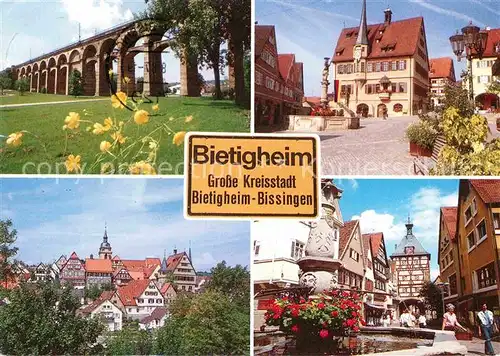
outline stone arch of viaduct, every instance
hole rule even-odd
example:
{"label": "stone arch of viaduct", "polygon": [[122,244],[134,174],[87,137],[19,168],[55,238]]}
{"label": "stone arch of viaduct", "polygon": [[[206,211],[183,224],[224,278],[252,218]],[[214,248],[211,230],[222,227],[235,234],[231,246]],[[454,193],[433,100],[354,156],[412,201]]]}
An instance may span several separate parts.
{"label": "stone arch of viaduct", "polygon": [[[144,34],[135,26],[136,22],[129,22],[84,40],[53,51],[13,67],[14,79],[27,78],[30,84],[30,91],[43,92],[45,87],[47,93],[69,95],[69,75],[75,69],[81,72],[84,91],[84,95],[91,96],[107,96],[111,94],[109,79],[107,73],[113,61],[117,61],[117,90],[127,90],[130,94],[135,91],[135,56],[140,53],[144,53],[144,76],[143,93],[153,96],[163,95],[163,69],[161,53],[171,45],[171,40],[164,40],[162,32],[155,29],[154,33]],[[198,81],[198,64],[192,60],[181,61],[180,67],[181,89],[180,94],[186,96],[200,96]],[[122,83],[125,76],[131,80],[128,84]],[[144,39],[142,45],[135,45],[140,38]]]}

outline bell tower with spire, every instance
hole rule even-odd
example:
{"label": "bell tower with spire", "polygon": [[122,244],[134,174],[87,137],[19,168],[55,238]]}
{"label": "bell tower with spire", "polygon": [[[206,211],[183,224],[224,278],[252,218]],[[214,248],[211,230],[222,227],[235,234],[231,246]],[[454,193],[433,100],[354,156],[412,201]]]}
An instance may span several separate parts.
{"label": "bell tower with spire", "polygon": [[99,250],[99,258],[102,259],[112,259],[112,249],[110,244],[108,241],[107,230],[107,226],[105,223],[105,230],[102,243],[101,244]]}
{"label": "bell tower with spire", "polygon": [[356,101],[357,103],[358,92],[363,86],[366,81],[366,63],[370,48],[369,47],[368,34],[367,19],[366,0],[363,0],[362,4],[362,8],[359,28],[357,38],[353,50],[355,80],[357,85],[356,96]]}

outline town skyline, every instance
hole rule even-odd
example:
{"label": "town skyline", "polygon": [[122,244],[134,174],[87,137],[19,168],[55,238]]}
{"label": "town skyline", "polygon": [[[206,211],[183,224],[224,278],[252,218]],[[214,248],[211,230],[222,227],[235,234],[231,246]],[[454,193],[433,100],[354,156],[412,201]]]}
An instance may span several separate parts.
{"label": "town skyline", "polygon": [[[357,28],[359,25],[362,1],[358,0],[338,2],[333,0],[312,2],[271,0],[256,0],[256,20],[259,25],[275,25],[278,54],[293,53],[297,62],[304,62],[304,96],[321,96],[321,76],[325,57],[332,57],[340,34],[343,28]],[[428,46],[429,58],[451,57],[454,61],[456,78],[460,78],[460,74],[465,67],[465,61],[457,62],[448,38],[471,21],[477,26],[494,28],[499,26],[500,7],[496,8],[494,3],[489,1],[471,0],[458,2],[438,1],[431,3],[425,0],[408,0],[392,3],[367,0],[367,25],[384,22],[384,9],[390,7],[393,13],[393,21],[423,16]],[[329,92],[333,92],[333,86],[329,86]],[[330,79],[334,78],[330,69]]]}
{"label": "town skyline", "polygon": [[113,250],[113,254],[125,259],[142,259],[148,257],[163,258],[165,249],[168,257],[175,250],[188,252],[190,240],[194,267],[199,271],[206,271],[224,259],[228,265],[249,266],[249,222],[201,221],[184,220],[183,203],[184,191],[182,179],[63,179],[46,179],[2,178],[0,186],[0,219],[11,218],[19,234],[15,245],[20,249],[15,258],[29,264],[49,263],[63,255],[69,256],[74,250],[82,260],[93,254],[96,259],[106,224],[108,237]]}

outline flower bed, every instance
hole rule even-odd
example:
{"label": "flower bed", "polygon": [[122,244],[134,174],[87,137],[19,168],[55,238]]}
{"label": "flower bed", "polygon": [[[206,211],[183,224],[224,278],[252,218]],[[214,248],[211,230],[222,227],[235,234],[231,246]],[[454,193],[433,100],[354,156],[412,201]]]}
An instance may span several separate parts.
{"label": "flower bed", "polygon": [[343,109],[335,110],[328,107],[327,108],[319,107],[316,107],[312,108],[310,116],[344,116],[344,112]]}
{"label": "flower bed", "polygon": [[280,330],[297,335],[297,346],[301,345],[309,348],[314,341],[320,342],[322,348],[331,346],[336,343],[335,336],[342,336],[350,333],[359,331],[359,325],[363,323],[360,312],[361,308],[361,298],[356,292],[334,290],[325,292],[307,300],[302,297],[297,299],[286,297],[275,299],[270,309],[266,312],[265,316],[266,324],[270,326],[279,326]]}

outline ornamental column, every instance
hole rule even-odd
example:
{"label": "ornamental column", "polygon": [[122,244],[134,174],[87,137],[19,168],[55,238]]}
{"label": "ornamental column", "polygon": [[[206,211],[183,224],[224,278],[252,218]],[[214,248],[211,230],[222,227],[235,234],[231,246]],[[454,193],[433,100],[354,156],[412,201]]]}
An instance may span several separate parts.
{"label": "ornamental column", "polygon": [[300,269],[299,278],[299,285],[311,288],[313,294],[321,293],[325,290],[329,290],[337,286],[338,282],[338,271],[341,265],[339,258],[339,230],[342,223],[339,219],[336,210],[339,206],[336,202],[341,196],[342,191],[337,188],[331,180],[323,179],[321,183],[321,202],[322,208],[320,221],[311,222],[309,237],[305,249],[305,256],[301,258],[297,261]]}

